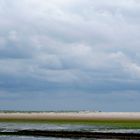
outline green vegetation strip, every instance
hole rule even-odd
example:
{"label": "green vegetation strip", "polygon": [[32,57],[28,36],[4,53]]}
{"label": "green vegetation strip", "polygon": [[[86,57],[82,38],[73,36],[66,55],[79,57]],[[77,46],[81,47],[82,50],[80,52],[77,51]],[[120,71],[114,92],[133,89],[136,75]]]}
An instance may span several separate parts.
{"label": "green vegetation strip", "polygon": [[18,123],[42,123],[57,124],[64,124],[79,125],[94,125],[103,126],[116,127],[128,129],[140,129],[140,120],[109,120],[111,119],[107,120],[99,120],[101,119],[97,120],[68,120],[62,119],[56,120],[58,119],[49,120],[33,119],[0,119],[0,122]]}

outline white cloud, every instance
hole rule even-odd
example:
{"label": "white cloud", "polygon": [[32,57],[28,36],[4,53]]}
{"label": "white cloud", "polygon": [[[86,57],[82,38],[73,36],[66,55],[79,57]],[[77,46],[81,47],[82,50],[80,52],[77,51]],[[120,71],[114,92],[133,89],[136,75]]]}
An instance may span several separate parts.
{"label": "white cloud", "polygon": [[21,1],[15,0],[12,1],[8,0],[0,0],[0,14],[1,18],[0,23],[0,31],[1,29],[0,38],[0,55],[3,60],[0,63],[1,70],[0,71],[2,73],[22,75],[25,74],[25,76],[31,75],[38,78],[40,77],[49,81],[68,81],[80,81],[84,80],[95,81],[99,79],[103,80],[107,80],[107,77],[114,80],[118,76],[120,81],[124,79],[120,77],[124,75],[128,78],[132,72],[132,79],[138,75],[139,75],[139,67],[138,58],[135,54],[136,50],[138,53],[140,43],[139,39],[140,35],[139,30],[139,16],[140,2],[136,0],[117,0],[119,1],[105,0],[94,1],[90,0],[86,1],[82,0],[40,0],[25,0]]}
{"label": "white cloud", "polygon": [[14,42],[18,41],[18,35],[16,31],[10,31],[8,37],[8,38],[10,41],[14,41]]}
{"label": "white cloud", "polygon": [[134,79],[139,79],[140,77],[140,64],[136,63],[138,62],[130,58],[123,53],[122,52],[118,52],[116,53],[111,54],[111,58],[115,60],[120,66],[125,73],[128,74],[128,77]]}

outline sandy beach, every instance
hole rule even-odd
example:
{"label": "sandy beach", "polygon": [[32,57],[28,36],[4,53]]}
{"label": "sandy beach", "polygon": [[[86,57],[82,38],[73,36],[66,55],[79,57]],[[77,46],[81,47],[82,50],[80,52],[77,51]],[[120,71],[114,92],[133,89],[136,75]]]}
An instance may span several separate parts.
{"label": "sandy beach", "polygon": [[[109,139],[132,139],[139,140],[140,138],[140,113],[134,112],[133,113],[127,112],[126,113],[122,112],[42,112],[38,113],[34,112],[18,112],[12,113],[6,112],[8,113],[1,112],[0,115],[0,120],[1,128],[0,135],[11,136],[9,135],[16,136],[32,136],[37,137],[39,136],[44,137],[65,138],[84,138],[89,139],[87,138]],[[49,123],[53,123],[53,126],[55,126],[55,128],[49,127]],[[42,127],[38,127],[41,125],[44,125],[42,130]],[[30,127],[34,124],[37,124],[33,127]],[[132,131],[125,131],[129,129]],[[76,126],[72,125],[76,123]],[[92,126],[92,131],[91,128],[91,124]],[[12,126],[11,124],[12,121]],[[17,123],[20,122],[22,123]],[[33,123],[36,122],[38,123]],[[77,126],[78,123],[78,128]],[[23,127],[18,127],[21,126]],[[70,128],[67,127],[69,126]],[[106,131],[109,130],[111,131]]]}
{"label": "sandy beach", "polygon": [[19,120],[51,120],[86,120],[92,121],[97,120],[133,120],[140,120],[140,113],[138,112],[132,112],[134,113],[126,112],[127,113],[119,112],[78,112],[80,113],[72,112],[63,113],[59,112],[42,112],[44,113],[40,112],[42,113],[0,113],[0,120],[8,120],[12,119]]}

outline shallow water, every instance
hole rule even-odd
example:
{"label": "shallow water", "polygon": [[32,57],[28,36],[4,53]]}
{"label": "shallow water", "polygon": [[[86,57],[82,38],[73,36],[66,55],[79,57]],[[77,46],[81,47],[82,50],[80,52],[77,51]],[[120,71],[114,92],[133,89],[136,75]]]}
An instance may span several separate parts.
{"label": "shallow water", "polygon": [[[43,138],[43,137],[25,137],[25,136],[23,137],[23,136],[18,137],[18,136],[0,136],[0,140],[86,140],[87,138],[86,139],[85,138],[83,139],[81,138],[81,139],[68,139],[68,138],[51,138],[49,137],[49,138]],[[93,138],[88,140],[98,140],[98,139],[93,139]],[[106,139],[100,139],[100,140],[106,140]],[[107,140],[109,140],[108,138]],[[111,140],[111,139],[110,140]]]}
{"label": "shallow water", "polygon": [[[66,130],[79,131],[96,132],[116,132],[127,133],[140,133],[140,129],[121,129],[113,127],[102,126],[90,125],[61,125],[55,124],[39,123],[34,124],[32,123],[0,123],[0,132],[13,132],[17,130],[35,130],[33,129],[40,130]],[[61,138],[57,138],[37,137],[13,136],[0,136],[0,140],[73,140],[71,139]],[[93,138],[91,139],[93,140]]]}
{"label": "shallow water", "polygon": [[43,138],[39,137],[41,138],[37,137],[27,137],[23,136],[25,137],[21,136],[20,137],[18,136],[0,136],[0,140],[68,140],[70,139],[65,139],[59,138],[61,139],[57,138]]}

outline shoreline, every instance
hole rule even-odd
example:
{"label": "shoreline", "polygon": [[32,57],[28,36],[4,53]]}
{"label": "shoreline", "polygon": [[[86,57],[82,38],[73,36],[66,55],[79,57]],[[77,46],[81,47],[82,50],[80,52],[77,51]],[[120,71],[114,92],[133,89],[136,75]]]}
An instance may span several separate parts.
{"label": "shoreline", "polygon": [[116,139],[125,140],[123,139],[132,140],[132,139],[139,140],[140,138],[140,134],[138,133],[120,133],[104,132],[92,132],[76,131],[64,131],[60,130],[56,131],[52,130],[18,130],[14,132],[0,132],[0,137],[1,135],[10,136],[27,136],[42,137],[46,137],[63,138],[90,138],[107,139]]}
{"label": "shoreline", "polygon": [[[18,113],[0,113],[0,123],[4,122],[17,123],[15,122],[26,123],[51,123],[68,124],[93,125],[110,126],[114,128],[131,129],[140,129],[140,113],[132,113],[126,112],[128,113],[118,112],[83,112],[77,113],[69,112],[65,113],[55,112],[32,113],[34,112],[28,113],[22,113],[16,112]],[[5,136],[25,136],[44,137],[65,138],[83,138],[87,139],[88,138],[109,139],[129,139],[127,140],[136,139],[134,140],[140,139],[140,133],[136,133],[128,132],[130,133],[110,132],[98,132],[94,131],[70,130],[38,130],[36,127],[33,131],[33,129],[23,130],[18,130],[18,129],[10,131],[5,131],[1,130],[0,135],[0,136],[4,135]]]}

